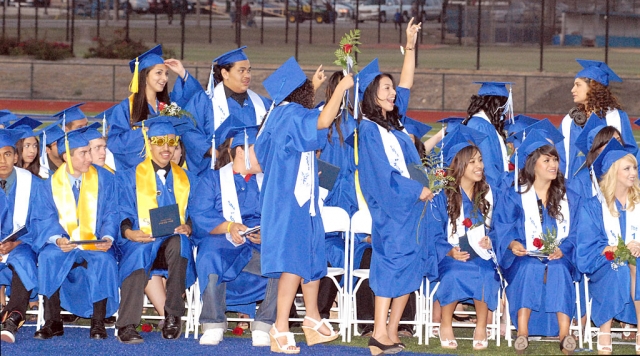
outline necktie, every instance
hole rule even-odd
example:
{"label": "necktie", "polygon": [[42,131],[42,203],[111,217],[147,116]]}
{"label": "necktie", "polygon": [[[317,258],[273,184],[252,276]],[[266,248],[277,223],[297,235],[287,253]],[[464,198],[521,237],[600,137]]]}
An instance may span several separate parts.
{"label": "necktie", "polygon": [[4,189],[6,194],[6,188],[7,181],[3,179],[1,180],[0,181],[0,188]]}
{"label": "necktie", "polygon": [[156,172],[163,185],[167,184],[166,183],[166,179],[165,177],[166,173],[166,170],[162,169],[160,169]]}
{"label": "necktie", "polygon": [[80,189],[80,180],[75,180],[74,184],[72,188],[72,191],[75,199],[76,205],[78,204]]}

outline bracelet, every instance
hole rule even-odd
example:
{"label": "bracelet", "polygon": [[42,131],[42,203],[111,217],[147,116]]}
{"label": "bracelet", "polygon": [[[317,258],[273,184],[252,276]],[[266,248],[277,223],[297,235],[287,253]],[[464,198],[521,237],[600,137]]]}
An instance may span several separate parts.
{"label": "bracelet", "polygon": [[233,222],[229,222],[227,226],[227,233],[230,233],[230,229],[232,224],[233,224]]}
{"label": "bracelet", "polygon": [[405,47],[406,52],[407,51],[411,51],[415,49],[413,47],[409,48],[411,47]]}

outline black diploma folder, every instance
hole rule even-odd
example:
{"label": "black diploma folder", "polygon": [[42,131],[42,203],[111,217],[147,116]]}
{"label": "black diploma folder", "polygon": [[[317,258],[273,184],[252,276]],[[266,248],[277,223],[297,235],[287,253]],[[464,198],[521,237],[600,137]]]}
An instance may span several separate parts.
{"label": "black diploma folder", "polygon": [[460,251],[468,252],[470,256],[468,261],[469,261],[479,256],[474,249],[470,245],[467,235],[463,235],[465,236],[459,238],[459,245]]}
{"label": "black diploma folder", "polygon": [[0,243],[12,242],[16,241],[21,237],[28,233],[26,226],[22,226],[21,228],[4,238]]}
{"label": "black diploma folder", "polygon": [[341,168],[321,160],[317,160],[318,165],[319,179],[319,186],[324,188],[328,190],[332,190],[338,177]]}
{"label": "black diploma folder", "polygon": [[174,204],[149,210],[152,233],[153,238],[175,235],[174,230],[181,225],[178,204]]}
{"label": "black diploma folder", "polygon": [[414,180],[420,183],[425,187],[429,187],[429,180],[427,176],[423,166],[421,165],[416,166],[414,165],[410,165],[406,168],[408,168],[410,179]]}

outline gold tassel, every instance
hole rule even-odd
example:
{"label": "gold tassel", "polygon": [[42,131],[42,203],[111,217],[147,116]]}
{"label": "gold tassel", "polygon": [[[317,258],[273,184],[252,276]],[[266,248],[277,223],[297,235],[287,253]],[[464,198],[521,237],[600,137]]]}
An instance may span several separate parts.
{"label": "gold tassel", "polygon": [[69,173],[73,175],[74,174],[74,170],[72,165],[71,162],[71,155],[69,147],[68,136],[65,132],[65,151],[67,155],[67,165],[69,168]]}
{"label": "gold tassel", "polygon": [[145,159],[151,159],[151,149],[149,139],[145,128],[144,121],[142,121],[142,132],[145,143],[145,155],[146,155]]}
{"label": "gold tassel", "polygon": [[130,92],[134,93],[138,93],[138,87],[139,75],[138,70],[139,64],[138,57],[136,57],[136,59],[134,71],[132,80],[129,87]]}

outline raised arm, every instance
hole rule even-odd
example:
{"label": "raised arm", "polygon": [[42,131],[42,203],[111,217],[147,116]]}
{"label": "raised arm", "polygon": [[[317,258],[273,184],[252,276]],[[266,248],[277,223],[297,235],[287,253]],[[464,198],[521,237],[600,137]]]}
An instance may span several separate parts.
{"label": "raised arm", "polygon": [[325,105],[318,118],[317,129],[320,130],[328,128],[334,120],[339,111],[340,107],[343,97],[345,91],[353,87],[354,83],[352,74],[348,74],[340,81],[335,90],[329,101]]}
{"label": "raised arm", "polygon": [[403,65],[400,78],[399,86],[404,88],[411,89],[413,83],[415,67],[415,46],[419,30],[421,29],[421,22],[415,25],[413,24],[414,18],[412,18],[409,22],[406,30],[407,40],[405,48],[404,59]]}

